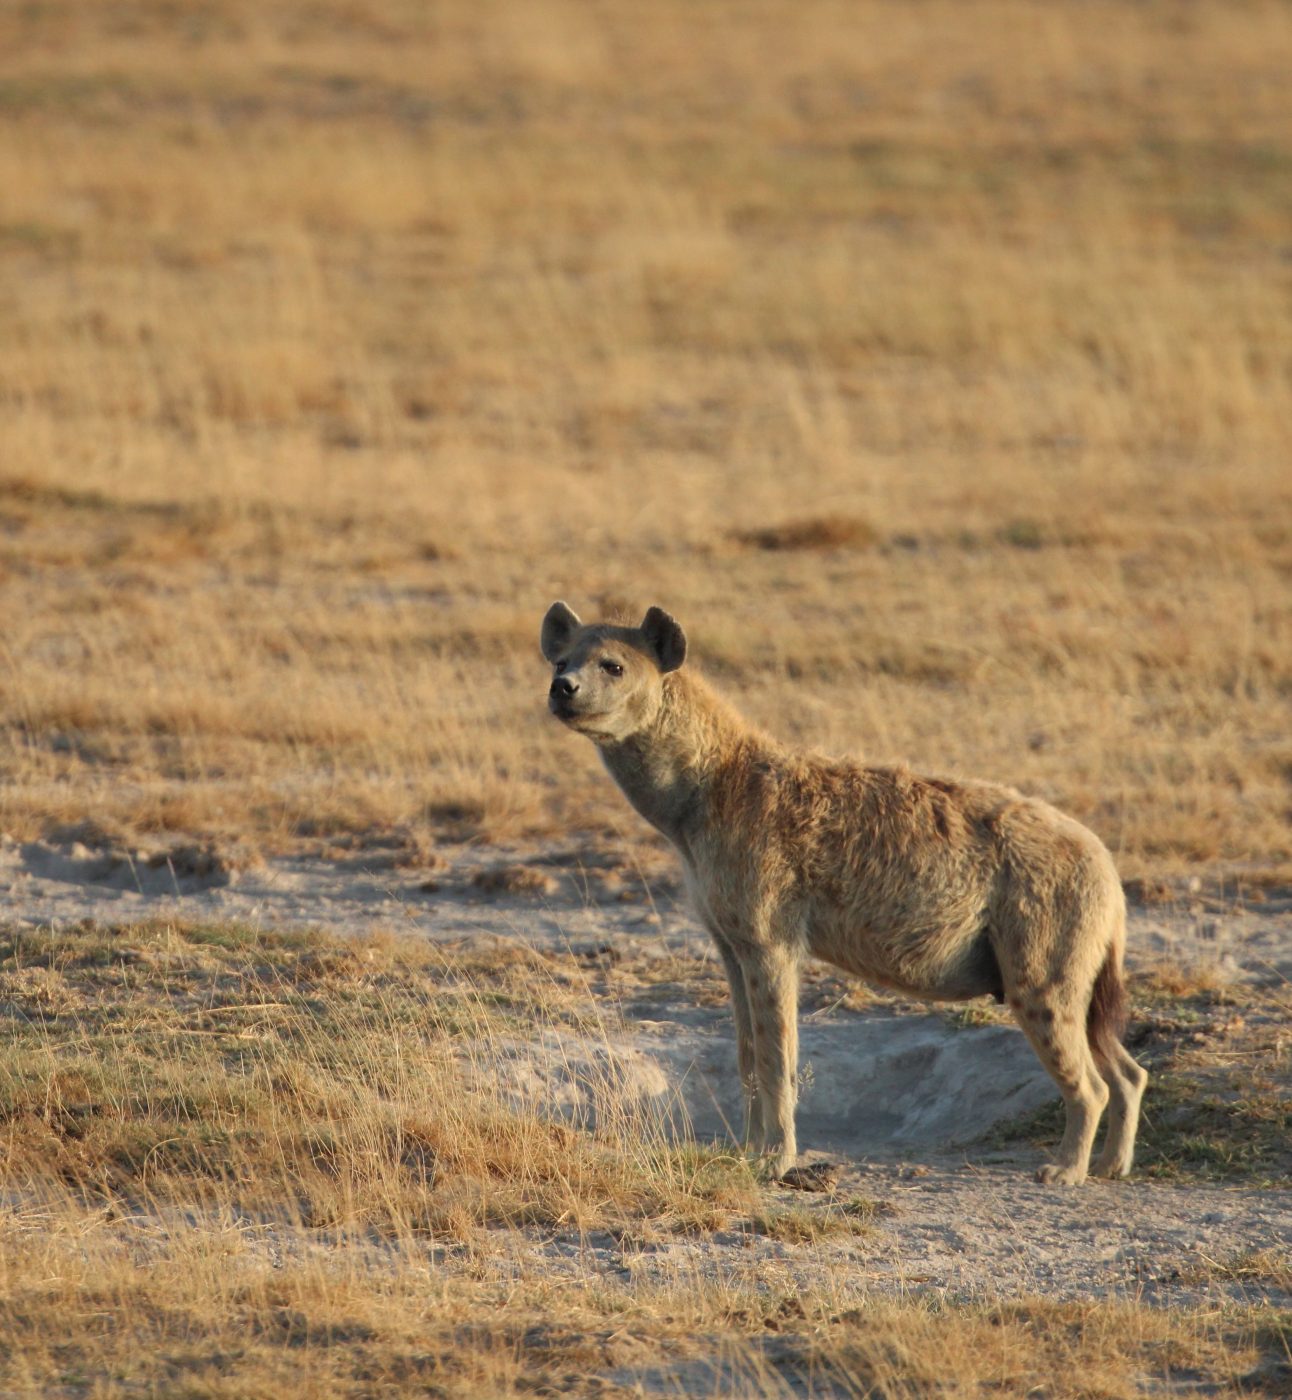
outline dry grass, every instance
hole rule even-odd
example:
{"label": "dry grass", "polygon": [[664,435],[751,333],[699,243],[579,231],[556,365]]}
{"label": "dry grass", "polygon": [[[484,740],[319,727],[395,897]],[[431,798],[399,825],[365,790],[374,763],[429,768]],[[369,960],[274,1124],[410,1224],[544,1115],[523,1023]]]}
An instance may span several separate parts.
{"label": "dry grass", "polygon": [[640,1394],[977,1396],[1000,1393],[1099,1400],[1170,1394],[1273,1395],[1287,1393],[1289,1321],[1273,1313],[1162,1312],[1123,1304],[1018,1303],[956,1307],[885,1302],[853,1307],[829,1292],[778,1293],[725,1282],[683,1293],[674,1285],[611,1300],[586,1287],[448,1280],[418,1257],[393,1259],[387,1269],[292,1262],[274,1272],[262,1266],[237,1229],[196,1231],[137,1260],[95,1221],[74,1232],[64,1219],[2,1232],[7,1334],[21,1349],[0,1360],[0,1376],[17,1391],[113,1397],[148,1391],[206,1396],[343,1394],[478,1397],[548,1394],[627,1397]]}
{"label": "dry grass", "polygon": [[1010,780],[1067,805],[1106,836],[1127,870],[1290,862],[1288,700],[1292,690],[1292,264],[1291,21],[1283,4],[812,3],[423,6],[398,0],[202,5],[70,0],[8,7],[0,17],[0,780],[0,828],[24,835],[74,821],[262,841],[400,823],[484,835],[626,821],[588,753],[545,722],[535,626],[553,595],[587,611],[664,602],[692,628],[695,655],[757,720],[822,745]]}
{"label": "dry grass", "polygon": [[999,1393],[1095,1400],[1178,1394],[1273,1396],[1287,1393],[1289,1322],[1275,1314],[1168,1313],[1126,1305],[1029,1302],[952,1308],[881,1302],[859,1309],[827,1294],[766,1294],[728,1283],[684,1295],[670,1287],[612,1303],[588,1289],[455,1281],[450,1289],[421,1263],[397,1261],[384,1278],[371,1269],[290,1265],[274,1273],[251,1266],[240,1281],[235,1271],[244,1245],[236,1231],[196,1233],[141,1265],[93,1227],[73,1237],[63,1224],[16,1239],[7,1230],[2,1267],[11,1279],[35,1279],[7,1291],[8,1333],[23,1349],[0,1362],[6,1382],[27,1394],[46,1386],[59,1395],[117,1397],[151,1390],[213,1397],[428,1394],[455,1398],[567,1393],[576,1396],[705,1395],[855,1395],[970,1397]]}
{"label": "dry grass", "polygon": [[[39,1197],[43,1183],[58,1182],[96,1201],[195,1206],[263,1216],[283,1213],[305,1224],[462,1241],[482,1224],[527,1222],[576,1228],[620,1228],[644,1217],[681,1230],[724,1226],[757,1199],[749,1167],[724,1151],[669,1147],[659,1107],[632,1094],[577,960],[557,962],[513,947],[488,955],[446,952],[417,940],[350,940],[311,934],[264,934],[228,925],[184,927],[164,924],[13,934],[4,940],[0,1000],[13,1031],[0,1057],[0,1122],[4,1127],[6,1185]],[[585,1060],[574,1050],[592,1041],[601,1049]],[[518,1053],[534,1039],[549,1048]]]}
{"label": "dry grass", "polygon": [[[886,1300],[866,1293],[865,1270],[819,1268],[820,1284],[799,1287],[768,1267],[660,1265],[652,1251],[662,1237],[700,1238],[719,1230],[771,1235],[801,1260],[825,1239],[868,1232],[879,1209],[867,1199],[769,1200],[742,1164],[704,1147],[669,1141],[609,1073],[596,1091],[597,1121],[566,1121],[542,1098],[507,1091],[514,1047],[560,1031],[602,1045],[613,1027],[589,1020],[587,987],[577,961],[517,951],[438,950],[416,941],[252,934],[242,927],[154,925],[6,935],[0,967],[0,1011],[8,1026],[0,1073],[0,1388],[15,1394],[114,1397],[147,1391],[205,1396],[627,1394],[974,1396],[989,1393],[1115,1397],[1174,1393],[1277,1394],[1286,1381],[1291,1320],[1262,1302],[1164,1310],[1120,1302]],[[1284,1288],[1287,1264],[1272,1253],[1201,1262],[1199,1280]]]}

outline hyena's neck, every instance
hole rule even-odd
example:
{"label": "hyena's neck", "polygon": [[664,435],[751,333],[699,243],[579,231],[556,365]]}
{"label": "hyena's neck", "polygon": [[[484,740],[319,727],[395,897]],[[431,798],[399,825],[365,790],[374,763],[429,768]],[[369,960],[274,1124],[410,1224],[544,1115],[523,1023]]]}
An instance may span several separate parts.
{"label": "hyena's neck", "polygon": [[688,836],[706,820],[709,793],[726,768],[738,761],[738,754],[757,738],[735,711],[691,672],[674,672],[665,678],[662,706],[651,723],[625,741],[602,748],[602,756],[608,770],[635,809],[675,844],[685,848]]}

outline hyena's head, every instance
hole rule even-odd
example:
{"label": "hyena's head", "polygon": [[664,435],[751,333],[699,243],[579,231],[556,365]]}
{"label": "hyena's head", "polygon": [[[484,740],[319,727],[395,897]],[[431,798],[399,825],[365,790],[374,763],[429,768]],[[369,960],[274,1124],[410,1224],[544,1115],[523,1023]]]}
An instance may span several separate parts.
{"label": "hyena's head", "polygon": [[680,667],[686,656],[686,638],[679,624],[659,607],[650,608],[638,628],[599,623],[586,626],[564,602],[555,602],[544,617],[541,633],[541,652],[555,669],[549,692],[549,710],[563,723],[601,744],[619,743],[651,722],[657,711],[661,700],[663,675]]}

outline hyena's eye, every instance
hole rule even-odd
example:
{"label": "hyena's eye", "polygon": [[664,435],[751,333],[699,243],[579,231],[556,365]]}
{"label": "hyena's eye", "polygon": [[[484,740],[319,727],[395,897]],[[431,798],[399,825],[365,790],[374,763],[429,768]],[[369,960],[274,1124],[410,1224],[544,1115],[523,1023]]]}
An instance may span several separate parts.
{"label": "hyena's eye", "polygon": [[559,675],[566,669],[567,663],[565,660],[561,660],[555,663],[554,668],[555,673]]}
{"label": "hyena's eye", "polygon": [[616,662],[608,660],[604,660],[600,664],[602,670],[613,677],[618,677],[622,676],[624,669],[622,665]]}

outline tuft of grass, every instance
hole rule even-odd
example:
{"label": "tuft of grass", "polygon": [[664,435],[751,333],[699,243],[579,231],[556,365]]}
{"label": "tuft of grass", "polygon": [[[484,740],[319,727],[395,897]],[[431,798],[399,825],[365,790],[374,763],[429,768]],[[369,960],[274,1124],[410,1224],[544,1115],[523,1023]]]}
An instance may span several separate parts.
{"label": "tuft of grass", "polygon": [[942,1017],[947,1024],[958,1029],[976,1028],[985,1026],[1013,1024],[1013,1017],[993,1002],[979,1000],[966,1003],[943,1012]]}
{"label": "tuft of grass", "polygon": [[1151,906],[1169,904],[1175,900],[1176,894],[1169,885],[1161,880],[1140,876],[1123,881],[1124,892],[1128,901],[1133,904],[1144,906]]}
{"label": "tuft of grass", "polygon": [[1286,1246],[1272,1246],[1266,1249],[1230,1253],[1218,1259],[1200,1255],[1195,1266],[1183,1276],[1189,1281],[1208,1282],[1212,1281],[1235,1282],[1258,1288],[1275,1290],[1285,1293],[1292,1292],[1292,1254]]}
{"label": "tuft of grass", "polygon": [[1282,1085],[1235,1074],[1220,1090],[1202,1086],[1195,1075],[1167,1070],[1156,1077],[1154,1095],[1143,1129],[1140,1167],[1146,1176],[1164,1180],[1204,1180],[1241,1181],[1255,1185],[1283,1186],[1291,1163],[1288,1144],[1292,1142],[1292,1097],[1288,1095],[1286,1077]]}
{"label": "tuft of grass", "polygon": [[815,1209],[803,1206],[773,1206],[754,1209],[749,1218],[749,1228],[754,1233],[792,1244],[801,1244],[834,1237],[864,1237],[874,1232],[864,1216],[842,1209]]}
{"label": "tuft of grass", "polygon": [[1042,548],[1046,541],[1045,531],[1037,521],[1029,519],[1016,519],[1005,524],[998,530],[998,538],[1005,544],[1017,549],[1037,550]]}
{"label": "tuft of grass", "polygon": [[1182,1004],[1186,1007],[1210,1006],[1238,1000],[1239,996],[1218,966],[1205,964],[1185,966],[1175,962],[1163,961],[1144,970],[1137,978],[1137,988],[1142,997],[1171,1004]]}
{"label": "tuft of grass", "polygon": [[538,896],[550,894],[557,886],[557,881],[552,875],[532,867],[512,864],[475,872],[471,880],[472,887],[486,893],[520,894]]}

